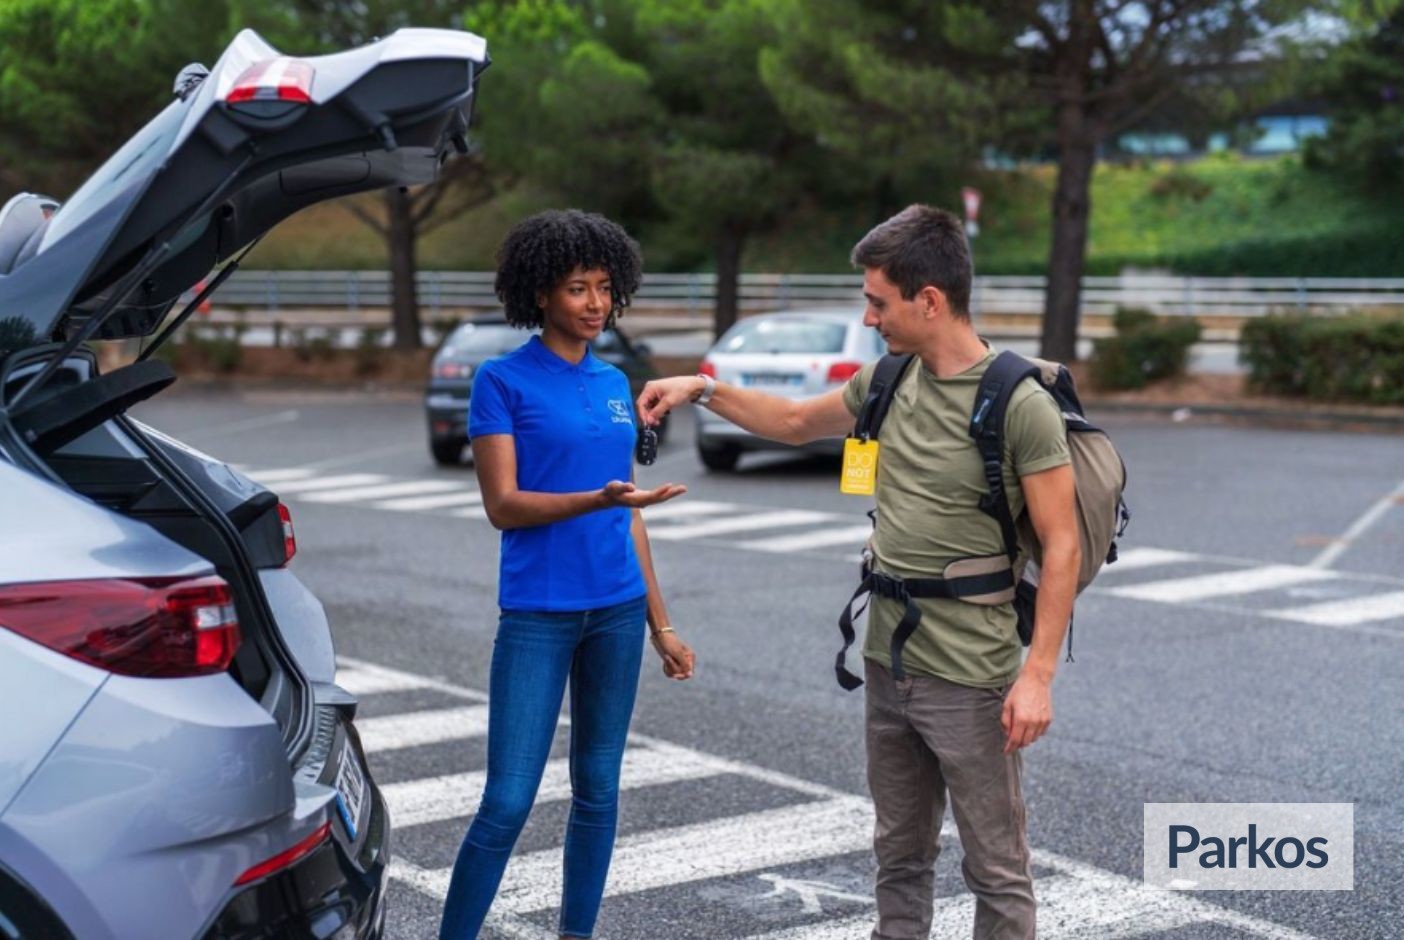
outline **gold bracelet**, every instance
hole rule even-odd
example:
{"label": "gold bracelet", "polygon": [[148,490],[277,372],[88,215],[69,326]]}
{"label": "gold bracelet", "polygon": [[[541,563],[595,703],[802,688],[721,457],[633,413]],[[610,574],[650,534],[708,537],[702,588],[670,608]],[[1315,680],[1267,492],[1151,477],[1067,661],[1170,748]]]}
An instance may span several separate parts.
{"label": "gold bracelet", "polygon": [[651,639],[656,640],[662,635],[668,633],[675,633],[674,627],[667,626],[651,631]]}

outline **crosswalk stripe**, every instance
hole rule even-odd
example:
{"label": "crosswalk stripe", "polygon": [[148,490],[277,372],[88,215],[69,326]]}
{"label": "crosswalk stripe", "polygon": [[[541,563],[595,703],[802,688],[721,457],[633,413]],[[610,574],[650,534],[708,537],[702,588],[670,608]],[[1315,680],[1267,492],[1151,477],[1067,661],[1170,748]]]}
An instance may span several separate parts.
{"label": "crosswalk stripe", "polygon": [[830,514],[806,510],[785,510],[749,514],[737,517],[686,524],[678,524],[649,530],[650,539],[667,540],[680,540],[814,523],[834,519]]}
{"label": "crosswalk stripe", "polygon": [[1211,598],[1269,590],[1309,582],[1329,579],[1337,576],[1331,572],[1297,566],[1271,565],[1263,567],[1182,578],[1111,588],[1109,593],[1133,599],[1172,603],[1198,601]]}
{"label": "crosswalk stripe", "polygon": [[275,490],[281,495],[300,493],[342,487],[360,486],[384,482],[388,479],[385,475],[358,473],[323,477],[316,477],[278,485]]}
{"label": "crosswalk stripe", "polygon": [[1106,567],[1104,571],[1112,573],[1119,573],[1125,571],[1195,560],[1198,556],[1185,552],[1147,547],[1136,547],[1120,552],[1116,562]]}
{"label": "crosswalk stripe", "polygon": [[1404,592],[1393,592],[1346,599],[1293,608],[1270,611],[1269,615],[1278,618],[1324,626],[1346,626],[1404,616]]}
{"label": "crosswalk stripe", "polygon": [[[481,799],[486,780],[485,770],[418,779],[384,786],[382,790],[397,827],[425,824],[469,815],[475,812]],[[631,746],[624,753],[620,787],[627,790],[716,776],[724,772],[717,764],[698,755]],[[571,795],[569,758],[561,758],[547,762],[535,804],[569,799]]]}
{"label": "crosswalk stripe", "polygon": [[745,507],[730,503],[688,499],[684,498],[671,501],[667,503],[648,507],[643,510],[645,521],[650,523],[661,520],[714,514],[741,510]]}
{"label": "crosswalk stripe", "polygon": [[342,668],[337,671],[336,682],[343,689],[358,697],[389,692],[402,691],[424,687],[423,683],[413,677],[399,674],[348,668]]}
{"label": "crosswalk stripe", "polygon": [[320,492],[304,496],[305,500],[327,503],[341,503],[403,496],[420,495],[450,491],[462,492],[464,488],[462,483],[456,481],[438,480],[416,480],[378,484],[359,487],[340,488],[334,491]]}
{"label": "crosswalk stripe", "polygon": [[461,491],[419,496],[415,496],[379,501],[372,504],[375,508],[399,511],[418,511],[445,508],[463,505],[475,505],[482,502],[483,497],[480,491],[465,491]]}
{"label": "crosswalk stripe", "polygon": [[872,532],[871,523],[810,532],[793,535],[746,541],[739,543],[741,547],[751,550],[779,553],[806,550],[837,545],[850,545],[859,546]]}
{"label": "crosswalk stripe", "polygon": [[448,516],[459,518],[463,518],[481,520],[486,520],[487,516],[485,508],[481,505],[476,505],[453,510],[447,513]]}
{"label": "crosswalk stripe", "polygon": [[358,719],[356,723],[366,750],[371,753],[455,740],[486,736],[488,721],[488,708],[484,704],[435,710],[428,710],[375,718]]}
{"label": "crosswalk stripe", "polygon": [[[635,834],[617,841],[605,894],[616,896],[870,849],[874,813],[866,799],[844,797],[721,818],[707,823]],[[505,912],[524,913],[549,908],[560,900],[560,848],[551,848],[513,858],[495,903]],[[446,892],[451,868],[430,871],[422,883],[441,899]]]}
{"label": "crosswalk stripe", "polygon": [[287,468],[283,469],[273,469],[254,472],[250,470],[245,474],[260,484],[267,485],[305,479],[314,475],[315,471],[310,468]]}

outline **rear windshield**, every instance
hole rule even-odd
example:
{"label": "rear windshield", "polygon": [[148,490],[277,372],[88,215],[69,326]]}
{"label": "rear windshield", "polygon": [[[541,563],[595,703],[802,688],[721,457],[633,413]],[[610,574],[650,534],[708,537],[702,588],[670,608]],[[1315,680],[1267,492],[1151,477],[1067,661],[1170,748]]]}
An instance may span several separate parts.
{"label": "rear windshield", "polygon": [[40,251],[46,250],[90,218],[119,192],[153,172],[167,155],[186,113],[185,103],[177,101],[170,104],[135,135],[88,179],[61,207],[52,219],[41,243]]}
{"label": "rear windshield", "polygon": [[776,320],[757,319],[742,322],[729,331],[718,345],[717,351],[728,353],[839,353],[843,351],[847,325],[828,321],[792,319]]}
{"label": "rear windshield", "polygon": [[506,325],[473,325],[469,324],[458,328],[450,337],[443,351],[450,354],[467,354],[491,357],[512,351],[526,341],[528,335],[525,331]]}

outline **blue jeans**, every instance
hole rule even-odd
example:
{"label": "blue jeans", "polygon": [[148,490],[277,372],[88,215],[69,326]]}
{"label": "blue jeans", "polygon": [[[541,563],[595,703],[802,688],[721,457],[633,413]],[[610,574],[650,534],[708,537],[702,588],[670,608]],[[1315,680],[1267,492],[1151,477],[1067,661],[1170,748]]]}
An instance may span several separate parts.
{"label": "blue jeans", "polygon": [[572,801],[564,848],[564,881],[559,933],[567,936],[590,937],[597,916],[615,840],[620,769],[638,684],[647,600],[643,598],[603,609],[573,612],[502,611],[491,665],[487,773],[482,802],[462,844],[453,870],[440,931],[440,940],[470,940],[477,937],[502,878],[509,857],[534,802],[554,736],[567,679],[571,694],[570,766]]}

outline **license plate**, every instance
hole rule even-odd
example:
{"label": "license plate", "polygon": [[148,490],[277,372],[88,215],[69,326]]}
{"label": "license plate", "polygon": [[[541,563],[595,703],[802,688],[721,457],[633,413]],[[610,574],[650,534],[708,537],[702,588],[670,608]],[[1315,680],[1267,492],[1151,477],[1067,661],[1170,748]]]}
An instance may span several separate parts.
{"label": "license plate", "polygon": [[337,807],[350,838],[354,841],[357,837],[358,829],[366,787],[364,775],[352,749],[348,745],[343,751],[341,763],[337,775],[335,785]]}
{"label": "license plate", "polygon": [[742,375],[742,384],[749,386],[765,386],[774,387],[797,386],[803,383],[803,375],[764,373],[750,373]]}

